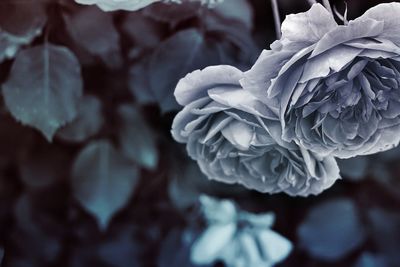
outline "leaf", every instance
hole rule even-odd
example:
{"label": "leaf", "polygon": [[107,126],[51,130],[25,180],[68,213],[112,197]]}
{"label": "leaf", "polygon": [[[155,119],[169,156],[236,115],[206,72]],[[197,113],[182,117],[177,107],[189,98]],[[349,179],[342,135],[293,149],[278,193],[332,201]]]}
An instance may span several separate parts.
{"label": "leaf", "polygon": [[121,105],[118,110],[120,116],[122,120],[122,127],[119,132],[119,138],[122,151],[128,158],[134,161],[139,165],[148,169],[153,169],[157,166],[159,157],[156,145],[155,138],[153,133],[146,123],[146,122],[137,109],[129,105]]}
{"label": "leaf", "polygon": [[310,254],[316,258],[328,261],[335,261],[339,260],[360,246],[366,238],[365,231],[361,222],[355,206],[351,200],[344,198],[338,198],[323,203],[316,206],[308,213],[305,219],[300,226],[297,233],[301,244]]}
{"label": "leaf", "polygon": [[357,156],[359,157],[355,157],[347,159],[338,159],[337,161],[342,175],[352,180],[357,181],[362,180],[367,175],[370,162],[370,158],[367,156]]}
{"label": "leaf", "polygon": [[236,20],[241,22],[245,25],[247,29],[251,30],[253,26],[254,12],[250,3],[246,0],[237,0],[233,1],[224,1],[216,5],[212,10],[212,11],[216,13],[220,16],[226,19],[232,20]]}
{"label": "leaf", "polygon": [[105,64],[111,68],[117,68],[122,64],[122,60],[120,48],[120,41],[118,32],[114,25],[112,15],[109,13],[103,12],[96,7],[86,7],[79,9],[78,12],[72,15],[64,15],[67,31],[76,43],[91,54],[101,58]]}
{"label": "leaf", "polygon": [[157,99],[153,93],[150,89],[150,82],[148,77],[149,67],[148,69],[149,62],[147,58],[144,59],[138,62],[139,63],[134,65],[130,68],[129,79],[129,88],[131,92],[139,103],[143,105],[153,103],[157,103]]}
{"label": "leaf", "polygon": [[12,66],[10,76],[7,81],[3,86],[2,91],[6,106],[13,116],[16,119],[22,123],[33,127],[41,131],[48,141],[51,141],[55,133],[60,127],[73,120],[77,114],[77,109],[82,93],[82,81],[79,62],[73,54],[66,48],[49,44],[34,47],[20,52]]}
{"label": "leaf", "polygon": [[194,70],[203,68],[209,65],[217,64],[219,59],[216,55],[217,51],[208,45],[203,35],[197,29],[188,29],[177,33],[160,44],[151,57],[149,62],[148,75],[150,89],[160,105],[164,112],[180,109],[173,96],[173,92],[178,81],[188,73]]}
{"label": "leaf", "polygon": [[72,172],[72,179],[73,195],[87,211],[95,217],[101,230],[105,230],[114,214],[126,205],[136,186],[139,176],[138,169],[106,140],[100,140],[88,144],[78,155],[73,165]]}
{"label": "leaf", "polygon": [[78,114],[76,118],[71,122],[57,132],[57,137],[63,140],[71,142],[83,142],[88,138],[94,135],[99,131],[103,124],[104,120],[101,111],[102,108],[101,103],[97,97],[87,95],[83,97],[80,102],[78,109]]}
{"label": "leaf", "polygon": [[26,158],[20,163],[19,170],[22,182],[30,189],[41,189],[54,184],[66,178],[65,175],[69,170],[70,164],[69,158],[66,152],[58,147],[48,145],[50,146],[39,147],[26,154]]}
{"label": "leaf", "polygon": [[[165,34],[165,30],[164,25],[145,16],[141,13],[129,13],[123,22],[122,27],[123,32],[124,32],[133,44],[133,49],[138,50],[142,50],[155,48],[162,40]],[[144,36],[143,32],[147,33]]]}
{"label": "leaf", "polygon": [[134,239],[134,231],[133,231],[127,227],[122,228],[120,227],[117,229],[121,232],[118,235],[103,243],[99,244],[98,248],[97,253],[102,261],[103,261],[111,266],[120,267],[129,267],[140,266],[139,255],[142,249],[141,247],[141,243]]}
{"label": "leaf", "polygon": [[20,256],[17,260],[29,260],[30,264],[40,258],[43,265],[52,265],[57,259],[62,251],[62,236],[59,231],[64,227],[59,221],[55,222],[52,214],[49,214],[49,209],[54,209],[55,205],[57,210],[63,212],[58,201],[55,196],[47,192],[44,194],[41,192],[37,194],[29,193],[22,194],[16,201],[14,208],[14,220],[15,218],[14,228],[9,237],[9,241],[14,253],[17,252]]}
{"label": "leaf", "polygon": [[373,208],[368,211],[368,218],[370,226],[370,233],[376,247],[389,264],[389,266],[397,266],[400,261],[400,256],[398,252],[398,248],[400,247],[400,216],[397,210],[393,212],[386,211],[382,209],[377,208]]}
{"label": "leaf", "polygon": [[200,1],[192,2],[187,1],[180,4],[172,3],[155,3],[149,6],[142,12],[147,16],[153,19],[161,22],[168,23],[174,26],[180,22],[190,18],[196,16],[202,7]]}
{"label": "leaf", "polygon": [[359,258],[354,266],[355,267],[388,267],[388,265],[385,260],[381,255],[375,255],[369,252],[364,252]]}
{"label": "leaf", "polygon": [[[175,229],[171,230],[161,243],[160,254],[158,257],[158,267],[170,267],[175,266],[186,267],[190,267],[201,266],[194,264],[190,261],[190,250],[195,238],[200,234],[196,230],[198,229],[187,228],[189,229],[181,230]],[[208,264],[206,265],[200,265],[203,267],[212,267],[214,264]]]}
{"label": "leaf", "polygon": [[44,6],[43,4],[29,1],[7,1],[1,4],[0,15],[0,62],[6,59],[9,59],[14,57],[22,45],[30,44],[36,36],[40,35],[47,19]]}

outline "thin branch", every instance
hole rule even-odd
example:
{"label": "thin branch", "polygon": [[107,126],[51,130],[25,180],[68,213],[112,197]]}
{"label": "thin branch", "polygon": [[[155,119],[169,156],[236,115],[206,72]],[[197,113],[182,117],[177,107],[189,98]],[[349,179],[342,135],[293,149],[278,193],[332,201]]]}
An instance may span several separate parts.
{"label": "thin branch", "polygon": [[307,1],[310,5],[311,7],[314,3],[315,4],[318,2],[315,0],[307,0]]}
{"label": "thin branch", "polygon": [[328,11],[333,15],[333,13],[329,0],[322,0],[323,4]]}
{"label": "thin branch", "polygon": [[280,39],[281,37],[281,22],[277,0],[271,0],[271,3],[273,12],[275,28],[277,39]]}

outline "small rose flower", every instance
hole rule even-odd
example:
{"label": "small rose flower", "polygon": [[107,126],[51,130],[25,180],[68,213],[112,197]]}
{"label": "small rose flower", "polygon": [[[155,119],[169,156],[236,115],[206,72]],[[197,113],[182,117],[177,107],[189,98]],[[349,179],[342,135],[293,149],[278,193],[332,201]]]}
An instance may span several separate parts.
{"label": "small rose flower", "polygon": [[201,208],[207,223],[207,227],[194,242],[191,248],[190,258],[193,263],[200,265],[211,264],[219,260],[223,261],[227,267],[242,267],[246,266],[253,267],[260,266],[267,267],[271,267],[283,260],[289,255],[293,247],[292,243],[287,239],[271,229],[274,223],[275,217],[273,213],[252,214],[241,210],[231,200],[218,200],[204,195],[200,197]]}
{"label": "small rose flower", "polygon": [[248,188],[270,193],[284,192],[290,195],[297,195],[306,196],[310,194],[317,194],[329,187],[339,178],[339,170],[334,157],[322,157],[298,146],[293,142],[289,143],[281,140],[281,129],[279,121],[273,110],[258,100],[251,94],[240,87],[239,80],[243,78],[243,72],[231,66],[214,66],[192,72],[179,81],[175,91],[177,102],[186,107],[175,117],[172,128],[172,135],[179,142],[187,144],[188,154],[197,161],[202,171],[211,179],[231,184],[238,183]]}
{"label": "small rose flower", "polygon": [[321,4],[314,4],[308,12],[288,16],[282,25],[282,38],[271,45],[271,50],[264,50],[253,67],[241,82],[243,87],[268,105],[274,106],[283,128],[283,139],[289,142],[294,141],[305,148],[323,155],[331,155],[343,158],[375,153],[386,150],[398,145],[400,137],[400,3],[380,4],[369,10],[362,16],[344,25],[338,25],[330,13]]}

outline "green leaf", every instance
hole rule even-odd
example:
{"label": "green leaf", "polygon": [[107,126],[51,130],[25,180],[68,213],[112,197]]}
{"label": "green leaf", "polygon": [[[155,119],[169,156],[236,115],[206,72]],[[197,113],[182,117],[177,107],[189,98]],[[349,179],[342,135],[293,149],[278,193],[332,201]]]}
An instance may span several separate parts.
{"label": "green leaf", "polygon": [[48,141],[51,141],[55,133],[60,127],[73,120],[77,114],[77,109],[82,93],[82,82],[80,66],[78,60],[67,48],[50,44],[46,44],[21,51],[12,66],[10,76],[7,81],[3,86],[2,91],[6,106],[13,116],[22,123],[33,127],[41,131]]}
{"label": "green leaf", "polygon": [[154,134],[148,126],[138,110],[129,105],[121,105],[118,111],[121,118],[122,124],[119,134],[119,138],[122,151],[128,158],[134,161],[141,166],[150,169],[154,169],[157,165],[159,156],[156,145]]}
{"label": "green leaf", "polygon": [[72,181],[73,195],[87,211],[95,217],[101,230],[106,229],[113,215],[126,205],[136,186],[139,176],[136,166],[132,163],[118,151],[115,149],[111,143],[105,140],[95,141],[89,144],[80,152],[75,161],[72,170]]}
{"label": "green leaf", "polygon": [[102,126],[104,121],[103,116],[101,112],[101,103],[97,97],[87,95],[83,97],[79,104],[78,113],[77,117],[71,122],[57,132],[57,137],[63,140],[71,142],[83,142],[88,138],[94,135],[99,131]]}

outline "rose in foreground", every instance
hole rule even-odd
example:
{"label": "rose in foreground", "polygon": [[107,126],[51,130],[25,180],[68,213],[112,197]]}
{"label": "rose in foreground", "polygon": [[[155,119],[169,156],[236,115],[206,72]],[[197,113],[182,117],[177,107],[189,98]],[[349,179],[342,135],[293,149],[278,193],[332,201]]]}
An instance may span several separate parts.
{"label": "rose in foreground", "polygon": [[239,80],[243,78],[243,72],[231,66],[214,66],[192,72],[179,81],[175,91],[176,100],[185,107],[175,118],[172,128],[172,135],[179,142],[186,143],[188,154],[197,161],[202,171],[211,179],[227,183],[239,183],[248,188],[270,193],[284,192],[290,195],[297,195],[306,196],[310,194],[318,194],[333,184],[335,180],[339,178],[339,171],[334,157],[322,157],[298,146],[293,142],[284,142],[280,137],[282,132],[278,118],[270,108],[258,100],[251,94],[240,86]]}
{"label": "rose in foreground", "polygon": [[343,158],[376,153],[397,146],[400,140],[400,76],[400,3],[390,3],[379,5],[369,10],[362,16],[344,25],[338,25],[328,11],[321,4],[316,4],[307,12],[288,16],[282,25],[282,38],[271,45],[271,50],[265,50],[252,68],[241,82],[244,88],[255,95],[266,104],[275,106],[281,122],[283,139],[289,142],[294,141],[305,148],[323,155],[331,155]]}

